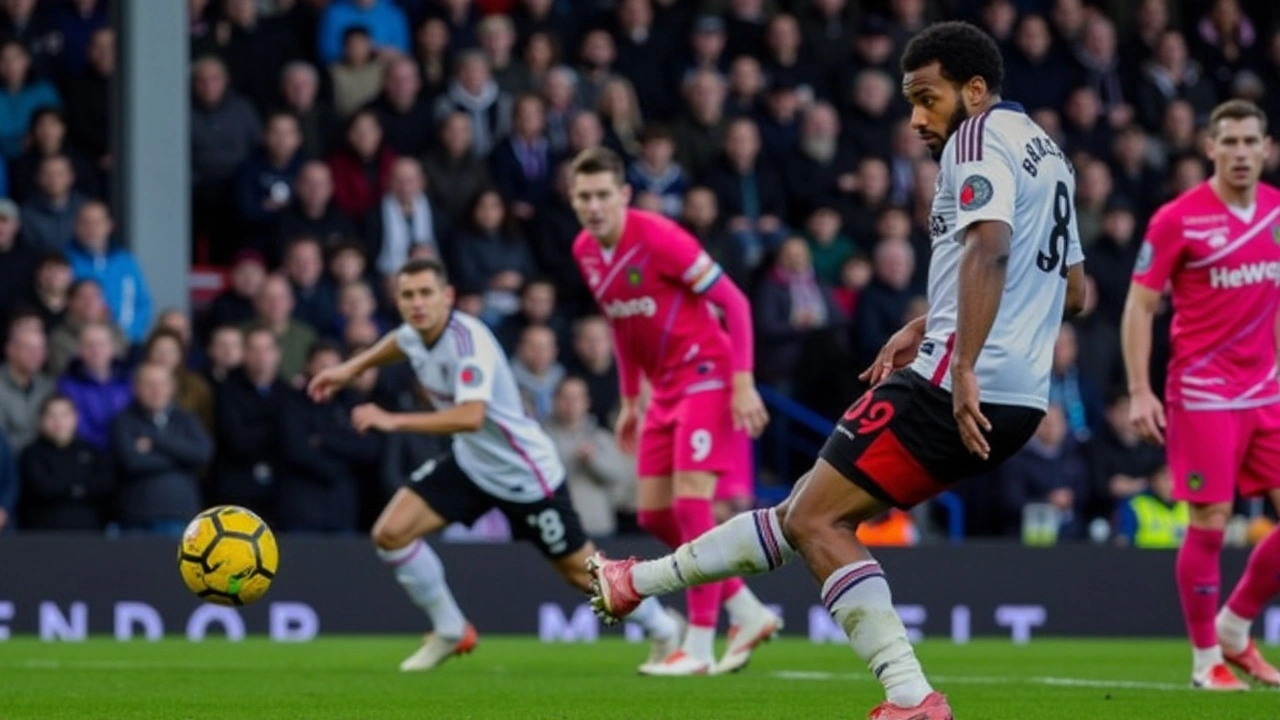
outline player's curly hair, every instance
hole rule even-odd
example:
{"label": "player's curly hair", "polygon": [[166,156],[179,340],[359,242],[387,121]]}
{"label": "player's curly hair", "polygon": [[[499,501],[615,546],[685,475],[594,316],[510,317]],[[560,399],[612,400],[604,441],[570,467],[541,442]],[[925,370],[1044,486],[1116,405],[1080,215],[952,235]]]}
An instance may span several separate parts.
{"label": "player's curly hair", "polygon": [[969,23],[957,21],[950,21],[934,24],[917,34],[908,42],[901,60],[902,72],[913,72],[935,62],[939,63],[942,76],[957,85],[965,83],[974,77],[983,77],[990,93],[999,94],[1002,87],[1004,72],[1002,56],[994,39],[984,31]]}

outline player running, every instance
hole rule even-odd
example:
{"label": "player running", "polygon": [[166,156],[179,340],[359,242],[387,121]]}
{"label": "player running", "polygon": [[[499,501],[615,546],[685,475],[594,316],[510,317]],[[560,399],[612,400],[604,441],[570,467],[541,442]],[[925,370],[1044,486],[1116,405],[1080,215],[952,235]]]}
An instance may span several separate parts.
{"label": "player running", "polygon": [[[754,384],[751,314],[746,298],[690,234],[660,215],[628,208],[632,192],[625,182],[623,161],[609,149],[590,149],[578,155],[572,167],[571,201],[584,230],[576,239],[572,251],[589,287],[614,330],[622,407],[615,428],[621,450],[638,453],[638,524],[673,549],[716,526],[712,502],[718,479],[737,462],[735,433],[745,431],[756,437],[768,419]],[[691,588],[686,592],[689,625],[682,647],[660,663],[641,669],[650,675],[690,675],[731,672],[746,666],[753,648],[781,628],[781,619],[762,605],[740,579],[731,577],[722,582]],[[723,598],[731,623],[729,645],[720,662],[715,661],[713,645],[718,611]],[[642,375],[652,388],[642,427],[638,402]],[[724,313],[724,327],[713,311],[713,306]]]}
{"label": "player running", "polygon": [[930,26],[909,41],[902,58],[904,93],[912,106],[911,125],[942,164],[930,220],[933,246],[929,277],[930,313],[894,334],[864,376],[874,387],[845,412],[811,470],[797,483],[790,497],[777,507],[742,514],[657,561],[608,561],[598,554],[590,560],[598,591],[592,602],[605,617],[621,617],[645,597],[739,573],[772,571],[799,554],[822,587],[822,601],[884,688],[887,700],[869,714],[875,720],[952,720],[949,704],[927,681],[894,607],[883,570],[854,534],[858,525],[891,507],[908,508],[939,493],[958,480],[993,469],[1028,441],[1047,409],[1053,348],[1064,312],[1077,313],[1083,302],[1082,258],[1074,214],[1074,175],[1060,149],[1017,103],[1001,101],[1002,60],[994,40],[971,24],[948,22]]}
{"label": "player running", "polygon": [[[1176,579],[1193,652],[1192,685],[1209,690],[1247,690],[1223,660],[1261,683],[1280,687],[1280,673],[1264,660],[1250,636],[1250,625],[1267,603],[1280,592],[1280,533],[1273,531],[1255,547],[1241,580],[1219,613],[1220,553],[1237,486],[1243,496],[1260,496],[1280,487],[1280,385],[1276,376],[1277,310],[1280,306],[1280,191],[1258,181],[1271,146],[1265,114],[1254,104],[1234,99],[1217,107],[1210,116],[1208,153],[1214,165],[1214,176],[1163,206],[1151,219],[1137,259],[1122,321],[1122,340],[1133,422],[1145,439],[1168,446],[1168,459],[1175,483],[1175,498],[1190,503],[1190,524],[1176,559]],[[1173,289],[1172,351],[1165,394],[1168,414],[1148,383],[1153,317],[1167,284]]]}
{"label": "player running", "polygon": [[[355,357],[314,377],[307,388],[312,398],[322,402],[368,369],[407,360],[436,412],[390,413],[371,403],[352,409],[352,422],[356,430],[452,435],[452,451],[419,467],[392,498],[373,527],[372,538],[380,556],[391,568],[413,602],[427,612],[434,626],[421,648],[399,666],[404,671],[430,670],[451,656],[470,652],[477,643],[477,632],[460,611],[446,582],[441,561],[422,537],[439,531],[453,521],[468,525],[496,506],[508,519],[514,536],[533,543],[570,585],[587,592],[591,581],[583,565],[596,548],[585,535],[565,487],[565,471],[552,442],[535,421],[526,416],[512,372],[494,336],[480,320],[452,310],[454,295],[443,266],[434,260],[412,260],[397,274],[396,301],[404,324]],[[679,647],[679,624],[655,602],[639,607],[629,618],[644,628],[654,644],[648,662],[655,662]]]}

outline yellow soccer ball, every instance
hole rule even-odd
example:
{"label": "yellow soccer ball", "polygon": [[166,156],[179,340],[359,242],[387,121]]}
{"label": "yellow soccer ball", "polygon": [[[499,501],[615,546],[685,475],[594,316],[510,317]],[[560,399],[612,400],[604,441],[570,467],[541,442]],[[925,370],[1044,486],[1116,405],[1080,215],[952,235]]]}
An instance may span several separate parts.
{"label": "yellow soccer ball", "polygon": [[260,599],[270,587],[278,568],[278,548],[273,532],[261,518],[249,510],[236,506],[225,505],[211,508],[198,514],[185,529],[178,552],[179,569],[182,579],[189,590],[203,600],[222,605],[247,605]]}

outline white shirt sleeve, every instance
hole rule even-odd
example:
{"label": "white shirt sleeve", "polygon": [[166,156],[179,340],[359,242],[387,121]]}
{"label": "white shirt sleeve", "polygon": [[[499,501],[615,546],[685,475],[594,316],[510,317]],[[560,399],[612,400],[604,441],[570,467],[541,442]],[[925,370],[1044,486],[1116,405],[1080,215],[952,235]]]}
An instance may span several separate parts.
{"label": "white shirt sleeve", "polygon": [[985,127],[987,118],[973,117],[957,130],[948,160],[952,162],[950,176],[956,200],[958,238],[963,239],[963,230],[973,223],[988,221],[1001,221],[1013,228],[1017,189],[1014,163],[992,127]]}
{"label": "white shirt sleeve", "polygon": [[456,371],[456,382],[455,403],[460,404],[470,401],[481,401],[487,403],[493,400],[494,381],[500,354],[496,344],[490,337],[480,333],[472,333],[474,342],[468,353],[460,357]]}

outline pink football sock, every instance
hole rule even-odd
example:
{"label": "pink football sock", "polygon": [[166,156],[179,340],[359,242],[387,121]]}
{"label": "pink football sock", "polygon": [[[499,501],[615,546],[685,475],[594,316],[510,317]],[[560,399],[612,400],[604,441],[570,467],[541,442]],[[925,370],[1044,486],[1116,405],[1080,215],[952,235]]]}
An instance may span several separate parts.
{"label": "pink football sock", "polygon": [[[674,502],[674,516],[678,524],[682,542],[689,542],[714,528],[715,524],[711,500],[704,498],[677,497]],[[689,587],[686,591],[688,618],[690,625],[700,627],[715,627],[722,595],[721,582],[716,582],[703,585]]]}
{"label": "pink football sock", "polygon": [[1189,527],[1184,541],[1178,553],[1176,563],[1176,578],[1189,638],[1196,649],[1217,648],[1217,636],[1214,622],[1218,606],[1220,578],[1219,558],[1224,540],[1224,531]]}
{"label": "pink football sock", "polygon": [[640,509],[637,514],[637,522],[639,526],[661,542],[673,549],[678,548],[682,541],[681,528],[676,519],[676,515],[671,507],[658,509]]}
{"label": "pink football sock", "polygon": [[1227,603],[1227,607],[1239,617],[1249,620],[1255,619],[1270,600],[1280,593],[1280,529],[1274,529],[1257,545],[1251,554],[1243,576],[1236,586]]}

